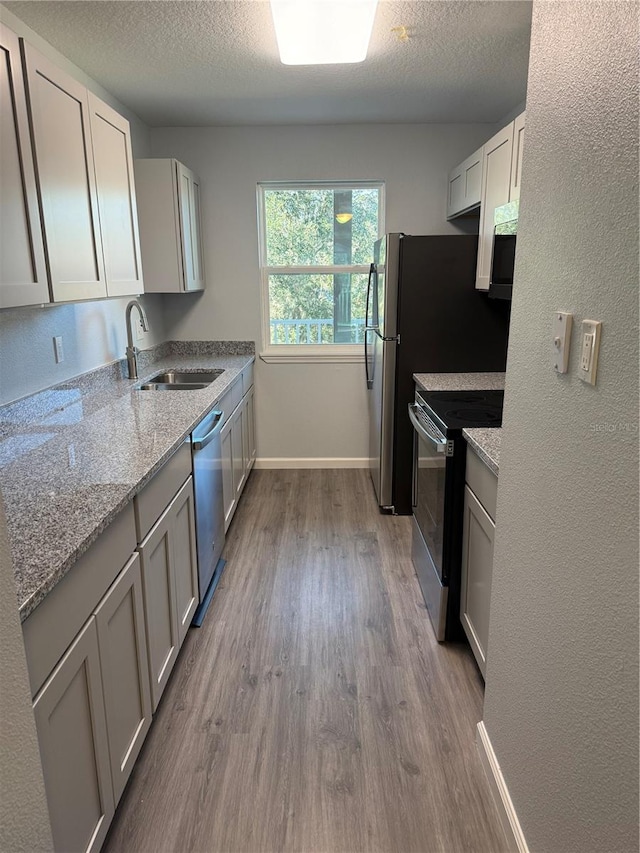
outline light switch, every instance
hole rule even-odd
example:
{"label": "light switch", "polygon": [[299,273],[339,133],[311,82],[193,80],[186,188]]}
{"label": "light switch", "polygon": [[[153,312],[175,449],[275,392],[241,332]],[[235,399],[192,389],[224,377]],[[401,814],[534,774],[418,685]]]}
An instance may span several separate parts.
{"label": "light switch", "polygon": [[64,355],[63,340],[62,336],[55,336],[53,339],[54,344],[54,348],[55,358],[56,363],[60,363],[64,361]]}
{"label": "light switch", "polygon": [[587,384],[596,385],[596,380],[598,359],[602,324],[600,321],[584,320],[582,324],[579,373],[581,379]]}
{"label": "light switch", "polygon": [[557,312],[554,316],[553,340],[554,350],[554,368],[557,373],[563,374],[567,372],[569,357],[573,315],[569,313]]}

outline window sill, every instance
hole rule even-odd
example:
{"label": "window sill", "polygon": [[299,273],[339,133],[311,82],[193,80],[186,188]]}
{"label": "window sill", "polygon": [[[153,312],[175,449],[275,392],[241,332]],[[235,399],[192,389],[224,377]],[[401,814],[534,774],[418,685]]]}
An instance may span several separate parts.
{"label": "window sill", "polygon": [[364,345],[344,346],[329,345],[321,347],[313,346],[297,346],[293,345],[284,347],[270,347],[259,354],[260,359],[266,363],[273,364],[295,364],[308,363],[313,364],[364,363]]}

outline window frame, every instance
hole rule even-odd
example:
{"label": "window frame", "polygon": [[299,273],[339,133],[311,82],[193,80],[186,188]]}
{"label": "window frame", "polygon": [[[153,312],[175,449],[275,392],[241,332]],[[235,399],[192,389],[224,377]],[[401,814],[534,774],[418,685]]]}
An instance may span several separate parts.
{"label": "window frame", "polygon": [[385,183],[381,180],[329,181],[303,180],[299,181],[265,181],[257,183],[258,240],[261,304],[262,347],[260,356],[263,361],[271,363],[355,363],[364,361],[364,344],[271,344],[269,289],[269,275],[317,274],[330,275],[344,273],[369,275],[369,264],[271,266],[267,265],[267,238],[265,192],[271,190],[303,190],[308,189],[341,190],[378,189],[378,240],[384,233],[385,211]]}

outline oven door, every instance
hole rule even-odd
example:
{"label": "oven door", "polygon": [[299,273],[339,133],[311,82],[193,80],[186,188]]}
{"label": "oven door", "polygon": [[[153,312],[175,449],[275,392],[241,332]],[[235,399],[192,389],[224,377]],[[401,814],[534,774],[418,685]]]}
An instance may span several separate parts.
{"label": "oven door", "polygon": [[445,569],[447,561],[443,559],[443,546],[445,539],[445,490],[447,462],[447,454],[450,450],[450,444],[445,437],[425,415],[420,406],[412,403],[409,407],[409,416],[414,428],[413,524],[412,547],[412,558],[421,587],[424,599],[438,640],[443,641],[445,636],[448,595],[448,579]]}

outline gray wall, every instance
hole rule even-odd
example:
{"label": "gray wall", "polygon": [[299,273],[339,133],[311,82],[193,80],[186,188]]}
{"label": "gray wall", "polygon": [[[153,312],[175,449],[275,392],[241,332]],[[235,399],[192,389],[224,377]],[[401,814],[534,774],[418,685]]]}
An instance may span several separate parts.
{"label": "gray wall", "polygon": [[[484,721],[531,850],[568,853],[628,853],[638,849],[638,165],[637,3],[535,2],[533,18],[519,240],[507,376]],[[569,374],[558,377],[552,367],[552,319],[556,309],[604,322],[597,387],[585,386],[577,376],[579,336],[574,326]]]}
{"label": "gray wall", "polygon": [[[153,156],[175,156],[199,174],[202,180],[207,281],[207,289],[201,296],[167,297],[165,318],[170,337],[193,338],[251,339],[261,350],[260,288],[255,187],[260,180],[383,180],[386,184],[386,230],[420,234],[454,233],[465,225],[445,222],[448,171],[492,135],[494,125],[382,125],[291,127],[185,128],[153,129],[151,133]],[[258,457],[286,465],[286,460],[329,459],[332,464],[365,463],[369,454],[364,364],[257,364],[256,411]]]}
{"label": "gray wall", "polygon": [[[124,356],[126,341],[124,315],[127,299],[121,298],[63,305],[0,310],[0,404],[16,399]],[[7,10],[0,5],[0,20],[31,43],[60,67],[73,76],[128,118],[131,125],[134,156],[147,156],[149,152],[149,130],[135,115]],[[150,295],[142,299],[150,319],[151,330],[138,343],[141,349],[166,339],[163,319],[162,296]],[[65,362],[55,364],[52,336],[63,335]]]}
{"label": "gray wall", "polygon": [[54,850],[52,840],[30,692],[22,634],[18,613],[11,557],[7,537],[3,502],[0,494],[0,650],[0,807],[0,850],[10,853],[44,851]]}

